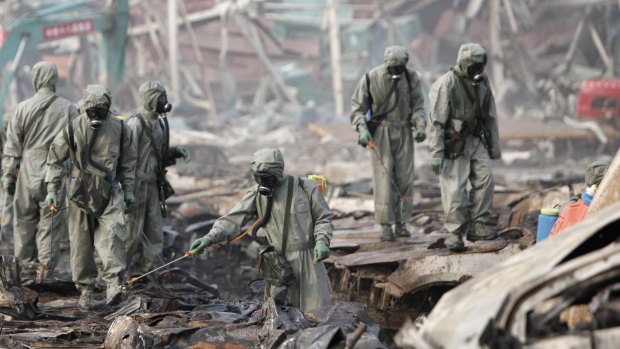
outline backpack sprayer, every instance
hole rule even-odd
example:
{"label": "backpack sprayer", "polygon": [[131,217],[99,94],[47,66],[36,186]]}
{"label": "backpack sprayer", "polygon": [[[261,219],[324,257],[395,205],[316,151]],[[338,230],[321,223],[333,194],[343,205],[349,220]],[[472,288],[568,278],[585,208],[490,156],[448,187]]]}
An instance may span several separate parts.
{"label": "backpack sprayer", "polygon": [[[393,105],[386,111],[373,115],[371,107],[373,100],[372,96],[370,93],[370,82],[368,74],[366,74],[366,81],[368,93],[369,94],[368,103],[369,108],[367,112],[367,126],[372,136],[381,122],[387,115],[395,110],[399,104],[400,98],[400,93],[396,93],[396,99]],[[384,164],[375,144],[373,140],[368,141],[368,147],[375,155],[378,161],[385,173],[390,179],[393,191],[396,193],[399,199],[399,205],[401,213],[402,214],[407,196],[402,194],[398,188],[394,179]],[[401,78],[401,75],[395,74],[390,76],[393,83],[386,99],[389,100],[396,91],[396,88]],[[408,85],[410,85],[410,79],[409,74],[405,71]]]}

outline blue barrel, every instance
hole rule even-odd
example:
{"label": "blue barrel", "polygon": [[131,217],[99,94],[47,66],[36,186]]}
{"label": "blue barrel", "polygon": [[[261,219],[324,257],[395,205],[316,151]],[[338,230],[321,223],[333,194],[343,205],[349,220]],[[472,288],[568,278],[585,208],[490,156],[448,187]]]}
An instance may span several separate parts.
{"label": "blue barrel", "polygon": [[590,206],[591,202],[593,198],[592,194],[591,196],[587,191],[584,191],[582,195],[582,198],[584,202],[586,205]]}
{"label": "blue barrel", "polygon": [[558,217],[559,210],[555,208],[542,208],[538,217],[538,224],[537,229],[536,242],[538,243],[546,239],[548,236]]}

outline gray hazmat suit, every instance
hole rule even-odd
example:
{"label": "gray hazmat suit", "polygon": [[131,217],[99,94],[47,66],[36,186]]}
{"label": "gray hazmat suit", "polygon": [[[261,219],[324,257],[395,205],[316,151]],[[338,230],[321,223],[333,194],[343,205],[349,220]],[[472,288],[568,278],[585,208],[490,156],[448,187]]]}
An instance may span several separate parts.
{"label": "gray hazmat suit", "polygon": [[[280,252],[282,248],[282,229],[284,224],[286,203],[288,188],[288,181],[295,181],[292,198],[290,222],[285,254],[293,269],[296,281],[287,289],[293,305],[305,311],[329,304],[329,294],[327,274],[323,262],[314,263],[313,258],[313,249],[316,243],[322,243],[328,246],[332,237],[332,213],[322,195],[313,182],[305,178],[283,175],[284,162],[281,152],[276,149],[261,149],[254,154],[251,165],[253,172],[268,172],[279,178],[279,183],[273,191],[273,203],[271,215],[265,227],[268,240]],[[228,241],[238,235],[241,228],[254,217],[263,217],[268,199],[257,193],[258,185],[247,192],[240,202],[235,205],[230,212],[217,220],[207,236],[211,236],[214,242]],[[274,286],[266,284],[265,297],[271,296],[275,289]]]}
{"label": "gray hazmat suit", "polygon": [[[442,195],[442,200],[445,216],[445,229],[453,235],[452,239],[460,240],[470,227],[484,233],[484,224],[488,222],[493,199],[494,184],[490,159],[501,159],[496,108],[490,85],[486,77],[476,86],[466,71],[474,64],[486,64],[486,52],[480,44],[471,43],[462,45],[459,51],[456,66],[437,80],[432,86],[429,95],[431,109],[429,139],[431,155],[434,159],[445,159],[439,177]],[[468,179],[471,184],[469,195],[466,187]]]}
{"label": "gray hazmat suit", "polygon": [[[117,181],[113,181],[111,198],[102,215],[98,217],[88,215],[71,200],[69,206],[69,230],[71,254],[70,258],[73,280],[80,291],[93,288],[98,272],[94,257],[95,249],[102,262],[102,278],[108,285],[108,291],[120,283],[121,274],[126,267],[126,257],[123,243],[126,238],[123,195]],[[119,178],[123,190],[133,193],[135,172],[136,150],[131,141],[130,129],[120,120],[112,116],[105,118],[101,126],[96,132],[91,128],[89,119],[85,111],[90,108],[99,107],[109,109],[111,105],[111,96],[107,88],[99,85],[91,85],[86,88],[83,99],[84,107],[81,114],[73,121],[73,132],[76,148],[75,152],[78,164],[74,165],[68,190],[72,191],[81,168],[90,173],[104,176],[104,172],[92,165],[93,162],[104,167],[112,178]],[[48,193],[56,192],[60,186],[63,161],[70,156],[69,141],[70,143],[69,129],[66,127],[55,139],[48,154],[46,180]],[[92,143],[90,154],[86,153],[87,146]],[[87,160],[90,155],[92,161]]]}
{"label": "gray hazmat suit", "polygon": [[[0,205],[2,205],[2,218],[0,224],[0,242],[4,248],[2,249],[2,253],[9,254],[14,252],[14,250],[9,252],[7,248],[8,248],[10,244],[12,250],[13,242],[13,207],[14,195],[11,195],[6,189],[2,188],[0,199]],[[6,128],[9,121],[8,118],[4,118],[4,128],[0,129],[1,134],[2,148],[6,142]]]}
{"label": "gray hazmat suit", "polygon": [[[125,243],[128,258],[130,274],[142,274],[147,272],[162,252],[164,243],[164,238],[162,226],[162,214],[160,208],[158,177],[160,166],[155,151],[159,152],[159,158],[165,163],[162,165],[174,164],[176,156],[176,148],[172,147],[164,155],[164,124],[156,110],[158,97],[166,92],[164,88],[159,82],[149,81],[140,86],[139,93],[143,104],[140,113],[129,118],[128,125],[131,129],[133,142],[137,147],[137,157],[135,187],[136,204],[133,210],[126,215],[128,237]],[[146,126],[150,129],[155,144],[153,145],[139,118],[141,116]]]}
{"label": "gray hazmat suit", "polygon": [[[384,64],[376,67],[368,72],[368,87],[365,76],[360,79],[352,97],[352,109],[350,120],[354,130],[359,133],[367,129],[366,115],[369,107],[375,115],[388,110],[394,105],[399,94],[398,106],[391,112],[381,122],[372,136],[376,147],[372,154],[372,162],[374,185],[375,219],[379,224],[408,223],[412,210],[414,171],[414,140],[412,134],[412,127],[418,130],[424,130],[426,126],[423,95],[420,80],[416,72],[408,69],[400,80],[394,93],[390,94],[393,83],[392,76],[388,71],[388,67],[406,65],[409,57],[406,48],[398,46],[387,47],[384,53]],[[402,195],[405,201],[400,206],[398,194]],[[398,190],[393,188],[392,179]]]}
{"label": "gray hazmat suit", "polygon": [[19,104],[8,126],[6,143],[3,150],[2,168],[5,176],[17,177],[14,205],[14,247],[15,255],[24,261],[37,261],[52,268],[56,265],[59,254],[59,240],[63,233],[59,230],[64,227],[63,219],[56,217],[52,228],[52,215],[45,201],[46,195],[45,177],[46,162],[49,148],[55,138],[67,124],[77,117],[77,109],[71,102],[54,94],[58,75],[56,66],[52,63],[43,61],[35,64],[32,70],[32,81],[36,91],[35,95]]}

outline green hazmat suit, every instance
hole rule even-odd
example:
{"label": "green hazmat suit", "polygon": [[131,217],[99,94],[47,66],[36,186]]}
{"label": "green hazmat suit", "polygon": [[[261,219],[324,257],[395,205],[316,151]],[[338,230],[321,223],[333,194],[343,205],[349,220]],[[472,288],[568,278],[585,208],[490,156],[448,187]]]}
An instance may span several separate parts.
{"label": "green hazmat suit", "polygon": [[405,76],[401,78],[395,91],[390,93],[393,83],[392,76],[388,71],[388,67],[406,65],[409,57],[406,48],[398,46],[387,47],[384,54],[384,63],[368,72],[368,83],[365,76],[360,79],[352,97],[352,109],[350,120],[354,130],[359,133],[367,129],[367,112],[370,108],[374,115],[392,109],[399,93],[398,104],[394,110],[386,115],[372,135],[375,145],[371,158],[373,171],[374,187],[375,220],[381,224],[408,223],[412,210],[414,171],[414,149],[412,129],[425,130],[426,123],[421,83],[416,72],[407,68]]}
{"label": "green hazmat suit", "polygon": [[[53,63],[43,61],[35,64],[32,70],[32,81],[36,91],[35,95],[19,104],[8,126],[6,143],[3,149],[2,167],[5,175],[16,179],[16,186],[14,204],[14,223],[13,230],[15,255],[24,261],[37,261],[52,268],[56,265],[59,255],[59,240],[64,234],[59,230],[66,227],[60,217],[55,217],[53,227],[51,212],[45,201],[46,196],[45,173],[48,150],[54,139],[66,125],[77,117],[77,109],[71,102],[55,95],[55,87],[58,76],[57,68]],[[59,175],[64,179],[64,172]]]}
{"label": "green hazmat suit", "polygon": [[[158,176],[161,168],[175,163],[175,159],[179,157],[175,147],[170,147],[164,155],[164,124],[160,115],[156,111],[157,99],[167,92],[160,83],[155,81],[149,81],[142,84],[139,89],[139,94],[143,104],[139,114],[130,117],[128,122],[132,135],[132,139],[137,148],[137,158],[135,182],[135,190],[136,204],[132,211],[126,215],[128,236],[125,246],[127,252],[130,274],[143,274],[150,270],[153,265],[161,255],[164,244],[164,237],[162,225],[162,213],[160,207]],[[147,130],[143,127],[140,116],[151,133],[155,144],[152,143]],[[165,163],[160,164],[155,151],[159,152],[159,159]]]}
{"label": "green hazmat suit", "polygon": [[[439,176],[445,220],[444,225],[446,229],[460,239],[470,223],[484,224],[488,222],[493,199],[494,183],[490,159],[501,159],[497,118],[494,99],[488,80],[484,76],[477,88],[467,74],[469,67],[476,63],[486,63],[486,52],[481,45],[473,43],[461,45],[457,59],[457,64],[434,83],[429,93],[430,110],[429,144],[432,157],[445,159]],[[466,186],[468,179],[471,184],[471,189],[468,195]],[[476,103],[476,91],[479,95]]]}
{"label": "green hazmat suit", "polygon": [[[600,184],[605,175],[610,164],[610,161],[604,160],[598,160],[589,164],[586,169],[585,176],[585,187],[587,188],[593,186],[593,185],[600,186]],[[582,197],[582,193],[578,193],[568,200],[570,204],[577,203]]]}
{"label": "green hazmat suit", "polygon": [[[273,190],[273,204],[270,217],[264,228],[269,242],[280,252],[282,248],[282,231],[284,223],[288,188],[288,181],[294,180],[289,227],[285,256],[294,271],[295,281],[288,289],[292,304],[304,311],[313,309],[329,304],[328,278],[323,262],[314,263],[313,258],[313,250],[316,243],[322,243],[329,247],[333,232],[332,213],[321,193],[310,179],[283,175],[284,162],[281,152],[276,149],[261,149],[254,154],[251,165],[253,172],[265,171],[277,176],[279,184]],[[241,228],[255,217],[263,217],[266,210],[267,199],[258,193],[258,186],[255,186],[225,215],[218,219],[208,234],[216,242],[225,242],[237,236]],[[265,296],[269,297],[275,291],[275,287],[266,283]]]}
{"label": "green hazmat suit", "polygon": [[[13,207],[14,195],[9,194],[6,189],[2,188],[0,194],[0,205],[2,205],[2,218],[0,224],[0,241],[6,249],[7,245],[3,244],[8,244],[13,245]],[[2,143],[2,149],[6,141],[6,131],[7,125],[9,121],[7,117],[4,120],[4,128],[0,129],[1,134],[0,139]],[[4,251],[7,253],[7,250]]]}
{"label": "green hazmat suit", "polygon": [[[13,211],[14,196],[9,194],[6,190],[2,189],[0,203],[2,206],[2,218],[0,222],[0,243],[5,244],[9,244],[13,245],[13,220],[14,216]],[[5,253],[12,253],[7,251],[5,249]],[[7,248],[7,245],[3,246]]]}
{"label": "green hazmat suit", "polygon": [[[116,179],[112,183],[111,196],[109,202],[103,213],[98,217],[87,214],[71,200],[69,204],[69,213],[70,261],[73,279],[78,290],[93,289],[98,272],[94,257],[95,249],[102,262],[102,279],[108,284],[108,291],[113,290],[120,283],[121,275],[126,267],[126,257],[124,247],[126,235],[123,194]],[[99,107],[109,109],[111,105],[111,94],[105,87],[98,85],[91,85],[86,88],[83,99],[84,107],[81,114],[72,122],[75,145],[75,157],[77,162],[73,167],[68,192],[72,193],[81,170],[93,174],[104,176],[103,170],[93,166],[93,162],[104,168],[111,178],[118,178],[122,186],[122,190],[133,193],[134,189],[136,150],[132,143],[130,129],[120,120],[112,116],[105,118],[100,128],[95,132],[90,125],[90,120],[85,111],[90,108]],[[46,179],[48,193],[54,193],[59,189],[64,160],[70,157],[70,132],[68,127],[64,127],[63,131],[59,133],[52,144],[48,155]],[[88,144],[91,144],[91,152],[87,153]],[[87,160],[90,155],[91,161]]]}

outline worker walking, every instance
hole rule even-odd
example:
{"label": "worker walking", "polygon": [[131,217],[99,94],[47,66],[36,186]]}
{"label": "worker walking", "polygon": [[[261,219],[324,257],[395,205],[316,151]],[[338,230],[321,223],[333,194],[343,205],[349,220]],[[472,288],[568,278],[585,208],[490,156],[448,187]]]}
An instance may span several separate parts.
{"label": "worker walking", "polygon": [[[25,262],[39,262],[49,270],[56,266],[59,255],[59,241],[62,234],[59,230],[63,225],[60,219],[52,220],[52,214],[46,202],[45,172],[48,150],[54,139],[68,123],[77,117],[77,109],[71,102],[54,94],[58,76],[57,68],[53,63],[43,61],[35,64],[32,70],[32,80],[36,93],[33,97],[20,103],[8,125],[6,144],[4,144],[2,164],[3,174],[2,180],[5,190],[5,194],[14,195],[14,254]],[[59,175],[59,180],[64,177],[62,171]]]}
{"label": "worker walking", "polygon": [[[91,309],[93,305],[93,289],[98,273],[94,256],[95,250],[102,261],[102,278],[107,284],[106,300],[109,305],[119,302],[121,294],[118,286],[126,266],[126,258],[123,243],[127,236],[123,211],[135,203],[134,188],[136,149],[131,140],[130,130],[122,121],[110,115],[111,95],[107,88],[100,85],[91,85],[86,88],[83,98],[82,113],[58,134],[50,148],[47,163],[46,181],[48,194],[46,200],[49,205],[53,204],[58,206],[58,194],[64,162],[70,155],[74,165],[68,190],[69,204],[69,231],[71,255],[70,260],[73,280],[81,294],[78,304],[81,309]],[[119,187],[119,179],[123,190]]]}
{"label": "worker walking", "polygon": [[273,295],[277,286],[288,286],[288,293],[294,306],[306,311],[329,304],[328,278],[322,261],[329,256],[329,247],[333,229],[332,222],[332,213],[322,195],[313,182],[308,179],[284,174],[284,158],[278,149],[261,149],[254,153],[251,164],[255,179],[258,185],[250,190],[227,214],[217,220],[208,234],[194,242],[191,247],[192,252],[199,252],[214,243],[224,243],[237,235],[240,229],[254,217],[259,217],[266,230],[266,241],[257,238],[260,245],[261,263],[261,270],[265,279],[265,297]]}
{"label": "worker walking", "polygon": [[353,128],[359,135],[358,143],[365,147],[370,144],[372,149],[372,161],[374,188],[375,220],[381,225],[381,240],[391,241],[396,238],[391,226],[395,223],[396,236],[409,236],[406,226],[412,212],[414,169],[414,150],[413,141],[421,142],[426,138],[425,129],[426,125],[423,96],[420,80],[416,72],[406,67],[409,57],[406,48],[401,46],[386,47],[384,54],[384,63],[368,72],[358,83],[352,98],[352,111],[350,117]]}
{"label": "worker walking", "polygon": [[139,88],[139,94],[143,104],[140,112],[129,118],[128,125],[131,130],[133,141],[137,148],[137,157],[135,187],[136,203],[134,209],[127,213],[127,223],[128,237],[125,243],[128,259],[129,274],[143,274],[152,268],[153,264],[162,253],[164,242],[164,237],[162,225],[162,216],[166,214],[165,200],[174,193],[166,178],[166,167],[175,164],[177,158],[184,158],[186,163],[191,159],[188,149],[184,147],[169,147],[169,131],[166,114],[171,111],[172,105],[168,102],[166,90],[160,83],[155,81],[149,81],[142,84]]}
{"label": "worker walking", "polygon": [[[487,229],[493,199],[494,183],[490,160],[501,159],[497,117],[494,99],[488,80],[484,73],[487,57],[486,50],[480,45],[473,42],[460,46],[456,65],[433,84],[429,96],[431,108],[430,115],[431,122],[429,140],[432,159],[432,169],[439,177],[445,218],[444,227],[452,235],[446,242],[447,247],[455,251],[464,250],[463,236],[472,241],[492,239],[496,236]],[[468,194],[466,187],[468,179],[472,188]]]}

